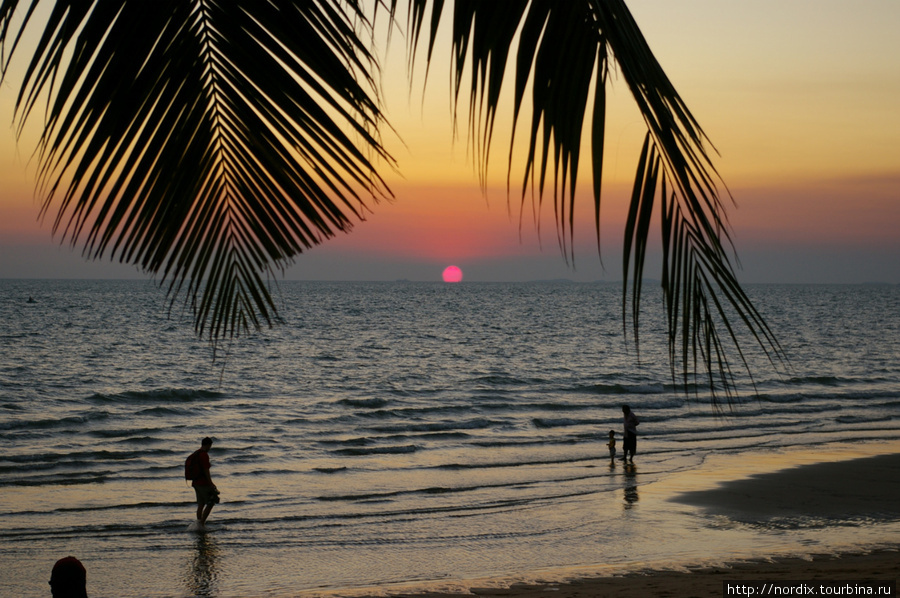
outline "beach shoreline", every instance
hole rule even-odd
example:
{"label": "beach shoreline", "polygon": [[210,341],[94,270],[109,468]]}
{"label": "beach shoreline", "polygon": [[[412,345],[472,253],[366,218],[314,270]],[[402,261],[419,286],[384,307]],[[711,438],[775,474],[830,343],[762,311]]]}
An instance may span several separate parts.
{"label": "beach shoreline", "polygon": [[[696,508],[714,518],[726,518],[740,525],[795,525],[851,526],[870,525],[900,520],[900,452],[882,453],[872,446],[842,447],[834,451],[779,454],[769,461],[746,465],[745,472],[714,483],[703,472],[663,484],[669,501]],[[849,547],[836,551],[811,549],[809,554],[761,555],[756,558],[716,563],[696,563],[670,568],[638,563],[610,570],[562,569],[515,578],[489,578],[391,586],[322,595],[403,598],[461,598],[467,596],[501,596],[511,598],[563,598],[672,596],[723,597],[723,581],[761,582],[817,581],[830,582],[897,581],[900,576],[900,543],[883,543],[877,546]],[[884,446],[881,450],[896,450],[897,446]],[[874,450],[876,454],[859,455]]]}
{"label": "beach shoreline", "polygon": [[622,575],[599,577],[588,577],[561,582],[514,583],[506,587],[469,587],[464,591],[390,592],[378,595],[394,598],[462,598],[474,596],[496,596],[510,598],[590,598],[612,596],[619,598],[674,597],[719,598],[723,596],[723,582],[806,582],[812,585],[826,584],[870,582],[896,583],[900,575],[900,545],[867,553],[851,553],[839,555],[817,555],[806,558],[777,558],[770,561],[754,561],[731,563],[723,566],[703,567],[685,571],[641,571]]}

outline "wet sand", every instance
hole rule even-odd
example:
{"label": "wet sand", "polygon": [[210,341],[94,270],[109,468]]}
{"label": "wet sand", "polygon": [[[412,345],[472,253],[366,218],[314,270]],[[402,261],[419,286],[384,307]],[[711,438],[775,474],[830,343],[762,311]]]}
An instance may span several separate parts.
{"label": "wet sand", "polygon": [[[829,524],[843,524],[864,521],[877,525],[878,520],[900,520],[900,453],[832,462],[803,465],[726,482],[715,488],[680,493],[672,500],[701,508],[713,516],[724,516],[738,521],[763,523],[775,519],[810,518]],[[586,598],[613,596],[622,598],[653,597],[722,597],[724,581],[885,581],[896,583],[900,575],[900,545],[865,554],[814,555],[809,558],[791,558],[735,563],[720,567],[690,568],[685,572],[662,571],[637,571],[628,575],[582,579],[561,583],[516,584],[506,588],[488,588],[470,587],[467,593],[430,592],[410,594],[390,593],[394,598],[449,598],[463,596]]]}
{"label": "wet sand", "polygon": [[723,483],[718,488],[680,494],[675,500],[701,507],[712,513],[721,514],[740,520],[766,520],[779,517],[812,517],[841,520],[850,520],[868,517],[879,519],[900,518],[900,454],[889,454],[843,461],[809,464]]}
{"label": "wet sand", "polygon": [[395,598],[460,598],[464,596],[496,596],[512,598],[597,598],[601,597],[636,598],[673,597],[720,598],[724,596],[723,581],[757,582],[762,581],[873,581],[896,582],[900,576],[900,552],[880,552],[866,555],[845,555],[839,558],[823,557],[809,561],[801,559],[785,559],[774,562],[744,563],[728,567],[707,568],[689,572],[661,572],[580,580],[561,584],[533,585],[515,585],[509,588],[471,588],[469,594],[449,594],[433,593],[410,595],[394,594]]}

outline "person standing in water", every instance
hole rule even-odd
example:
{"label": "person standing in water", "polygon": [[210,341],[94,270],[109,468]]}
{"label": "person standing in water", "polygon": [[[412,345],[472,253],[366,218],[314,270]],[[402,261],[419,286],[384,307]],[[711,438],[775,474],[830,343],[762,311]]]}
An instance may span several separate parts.
{"label": "person standing in water", "polygon": [[200,525],[204,525],[218,499],[218,489],[211,479],[210,468],[211,467],[208,452],[213,442],[211,438],[207,437],[201,441],[201,447],[188,458],[191,464],[190,468],[192,475],[192,486],[195,491],[197,502],[197,520]]}
{"label": "person standing in water", "polygon": [[[628,405],[623,405],[624,434],[623,443],[623,455],[621,459],[624,461],[628,460],[633,463],[633,459],[636,451],[637,427],[639,423],[637,416],[633,413]],[[629,460],[629,451],[631,456]]]}
{"label": "person standing in water", "polygon": [[616,453],[616,443],[615,434],[614,430],[609,430],[609,440],[607,446],[608,446],[611,462],[614,462],[615,457]]}

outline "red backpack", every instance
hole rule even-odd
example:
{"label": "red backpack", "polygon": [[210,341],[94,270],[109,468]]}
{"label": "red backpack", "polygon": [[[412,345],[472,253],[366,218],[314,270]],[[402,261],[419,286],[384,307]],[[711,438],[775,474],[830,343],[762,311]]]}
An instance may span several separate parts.
{"label": "red backpack", "polygon": [[196,458],[199,451],[196,451],[188,456],[185,461],[185,479],[192,481],[201,478],[199,467],[199,460]]}

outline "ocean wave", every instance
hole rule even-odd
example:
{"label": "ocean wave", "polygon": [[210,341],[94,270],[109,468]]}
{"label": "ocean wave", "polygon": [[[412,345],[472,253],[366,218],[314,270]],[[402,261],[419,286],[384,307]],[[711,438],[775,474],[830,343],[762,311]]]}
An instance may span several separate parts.
{"label": "ocean wave", "polygon": [[136,436],[128,435],[123,437],[118,441],[121,443],[134,444],[138,444],[145,446],[156,443],[163,442],[163,440],[157,437],[149,436],[146,435],[142,436]]}
{"label": "ocean wave", "polygon": [[332,451],[335,454],[349,456],[355,456],[378,455],[403,454],[414,453],[422,449],[416,445],[404,445],[402,446],[384,446],[364,447],[336,449]]}
{"label": "ocean wave", "polygon": [[72,486],[90,484],[100,484],[105,483],[113,479],[121,479],[122,476],[111,470],[105,470],[103,471],[73,472],[67,472],[65,476],[61,476],[57,474],[51,475],[42,475],[26,476],[15,478],[11,477],[0,481],[0,487],[5,486],[20,486],[24,487],[41,486]]}
{"label": "ocean wave", "polygon": [[[850,407],[834,398],[822,399],[812,399],[808,397],[802,401],[794,401],[792,395],[786,396],[761,396],[755,401],[748,401],[735,406],[732,412],[717,412],[711,409],[697,413],[692,416],[698,421],[709,420],[722,420],[726,418],[740,418],[741,425],[765,424],[764,420],[753,420],[753,424],[748,424],[751,418],[762,416],[789,415],[799,416],[806,414],[826,413],[831,411],[838,412]],[[652,421],[657,418],[645,417],[641,421]]]}
{"label": "ocean wave", "polygon": [[508,422],[499,420],[483,418],[474,418],[476,419],[457,421],[446,421],[419,423],[401,423],[389,425],[384,425],[368,426],[370,430],[382,433],[403,433],[426,432],[436,432],[460,430],[469,430],[486,429],[505,425]]}
{"label": "ocean wave", "polygon": [[341,360],[341,358],[333,354],[329,353],[323,353],[313,358],[317,361],[337,362]]}
{"label": "ocean wave", "polygon": [[126,391],[110,394],[96,393],[86,398],[87,402],[98,404],[120,403],[135,404],[169,402],[189,402],[213,400],[223,396],[221,392],[200,389],[178,388],[164,388],[144,391]]}
{"label": "ocean wave", "polygon": [[284,469],[264,468],[266,469],[261,469],[242,472],[232,472],[230,475],[237,477],[247,476],[251,477],[268,476],[291,475],[296,474],[298,470]]}
{"label": "ocean wave", "polygon": [[154,427],[152,428],[105,428],[93,429],[86,432],[88,435],[99,438],[115,439],[119,438],[126,439],[134,438],[138,436],[158,440],[158,434],[164,430],[161,428]]}
{"label": "ocean wave", "polygon": [[528,380],[509,375],[494,374],[472,377],[471,383],[495,386],[514,386],[538,383],[543,382],[540,380]]}
{"label": "ocean wave", "polygon": [[509,460],[491,462],[463,463],[457,462],[431,466],[435,469],[450,470],[469,470],[488,469],[511,468],[550,465],[557,465],[579,463],[589,459],[594,459],[594,456],[578,456],[574,457],[549,459],[531,459]]}
{"label": "ocean wave", "polygon": [[112,510],[139,510],[155,508],[177,508],[184,505],[185,501],[175,501],[157,502],[148,501],[144,502],[128,503],[73,507],[59,507],[52,512],[61,513],[87,513]]}
{"label": "ocean wave", "polygon": [[75,450],[63,451],[57,450],[38,453],[5,455],[0,461],[6,462],[27,464],[48,463],[52,465],[61,466],[73,465],[79,467],[90,467],[94,464],[107,461],[123,461],[137,459],[171,458],[174,452],[164,449],[151,449],[144,447],[138,450]]}
{"label": "ocean wave", "polygon": [[550,444],[546,438],[535,438],[525,437],[506,440],[483,440],[473,441],[469,444],[474,447],[487,448],[508,448],[517,447],[540,446],[546,446]]}
{"label": "ocean wave", "polygon": [[501,402],[497,401],[485,403],[474,403],[478,410],[483,411],[506,411],[514,413],[519,412],[547,411],[556,412],[594,410],[599,409],[597,404],[588,402],[580,403],[569,401],[559,400],[561,401],[540,401],[530,402],[509,401]]}
{"label": "ocean wave", "polygon": [[365,493],[342,495],[335,495],[331,496],[327,495],[316,497],[316,500],[324,502],[350,502],[373,501],[386,501],[396,496],[410,493],[406,491],[394,491],[396,492],[376,493]]}
{"label": "ocean wave", "polygon": [[881,389],[877,388],[853,386],[835,386],[833,391],[825,392],[821,389],[808,388],[800,392],[771,392],[761,393],[753,399],[767,403],[786,403],[795,404],[812,402],[817,403],[830,401],[843,404],[849,407],[854,405],[853,401],[866,401],[866,409],[873,406],[872,400],[886,399],[891,400],[900,398],[900,393],[892,386]]}
{"label": "ocean wave", "polygon": [[123,521],[104,523],[93,523],[55,528],[32,529],[32,528],[4,530],[0,535],[0,539],[17,542],[50,539],[56,541],[73,540],[80,540],[87,537],[103,537],[112,536],[118,538],[128,537],[132,538],[165,537],[185,530],[185,524],[183,520],[149,521],[138,523],[128,523]]}
{"label": "ocean wave", "polygon": [[670,391],[670,386],[660,383],[636,383],[632,384],[622,383],[618,383],[606,384],[600,383],[598,384],[576,385],[568,389],[580,392],[589,392],[593,394],[605,395],[654,394],[660,394]]}
{"label": "ocean wave", "polygon": [[468,492],[484,488],[495,487],[499,485],[485,485],[481,486],[446,487],[440,486],[381,492],[364,492],[351,494],[335,495],[323,495],[315,498],[324,502],[360,502],[383,501],[391,500],[400,496],[422,494],[430,495],[459,493]]}
{"label": "ocean wave", "polygon": [[313,470],[320,473],[329,474],[344,472],[348,470],[348,467],[344,466],[339,466],[337,467],[314,467]]}
{"label": "ocean wave", "polygon": [[845,415],[836,417],[834,421],[840,424],[854,424],[871,423],[896,421],[896,418],[890,415],[876,415]]}
{"label": "ocean wave", "polygon": [[187,416],[192,413],[189,409],[170,407],[156,406],[136,411],[136,415],[171,416]]}
{"label": "ocean wave", "polygon": [[757,401],[766,403],[789,404],[798,404],[810,399],[809,395],[802,393],[770,393],[761,393],[754,397]]}
{"label": "ocean wave", "polygon": [[796,385],[801,385],[816,384],[826,386],[836,386],[852,381],[835,376],[806,376],[804,377],[792,377],[786,381],[787,384]]}
{"label": "ocean wave", "polygon": [[356,447],[363,446],[370,446],[376,442],[375,438],[367,437],[353,437],[351,438],[346,438],[324,439],[318,440],[317,444],[324,446],[352,446]]}
{"label": "ocean wave", "polygon": [[396,442],[406,440],[440,440],[463,439],[471,438],[471,434],[461,431],[450,430],[446,431],[431,431],[431,432],[396,434],[383,437],[380,439],[392,442]]}
{"label": "ocean wave", "polygon": [[549,428],[568,427],[582,425],[596,425],[601,422],[597,420],[580,419],[566,418],[533,418],[531,421],[536,428]]}
{"label": "ocean wave", "polygon": [[34,429],[45,430],[59,428],[69,428],[73,431],[77,427],[86,423],[108,419],[111,414],[105,411],[93,411],[80,415],[74,415],[58,418],[26,419],[14,420],[0,423],[0,430],[10,431],[21,430],[30,430]]}
{"label": "ocean wave", "polygon": [[351,414],[343,415],[337,418],[338,421],[345,422],[350,422],[355,421],[356,418],[375,419],[380,419],[399,418],[400,414],[397,410],[376,408],[370,410],[358,411]]}
{"label": "ocean wave", "polygon": [[372,408],[381,408],[386,406],[390,403],[387,399],[381,398],[366,398],[364,399],[342,399],[336,402],[339,404],[351,407]]}
{"label": "ocean wave", "polygon": [[424,402],[420,405],[412,407],[401,407],[390,411],[391,415],[401,418],[411,420],[422,419],[422,416],[428,416],[443,415],[454,416],[460,413],[466,414],[475,412],[481,409],[481,404],[475,401],[463,403],[432,403]]}

